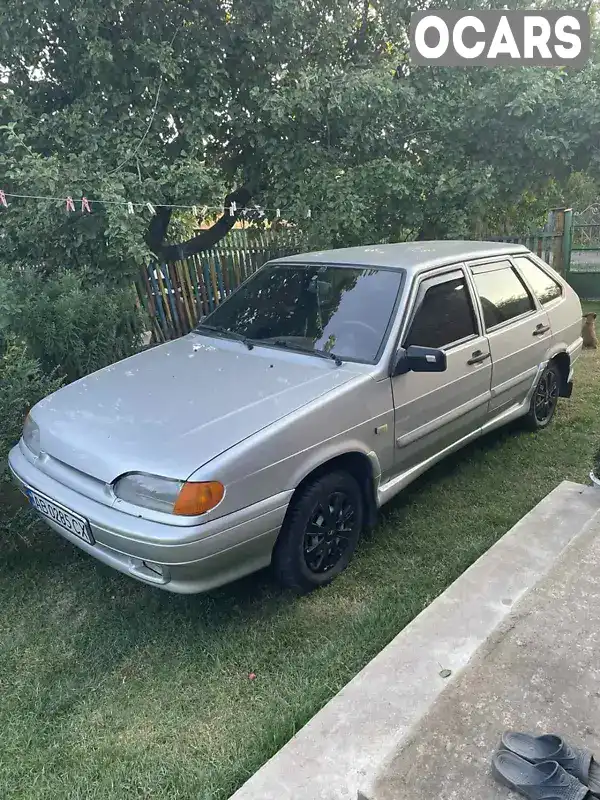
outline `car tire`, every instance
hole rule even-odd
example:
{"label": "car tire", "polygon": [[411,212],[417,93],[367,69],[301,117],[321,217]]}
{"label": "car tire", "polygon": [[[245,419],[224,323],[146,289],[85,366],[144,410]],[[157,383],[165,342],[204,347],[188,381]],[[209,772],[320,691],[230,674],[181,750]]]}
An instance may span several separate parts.
{"label": "car tire", "polygon": [[273,557],[273,567],[279,584],[298,593],[302,594],[328,584],[347,567],[355,550],[364,524],[365,508],[363,494],[357,481],[348,472],[336,471],[321,476],[302,488],[292,501],[275,547]]}
{"label": "car tire", "polygon": [[539,379],[531,399],[529,410],[524,420],[526,426],[529,430],[536,431],[546,428],[550,423],[554,416],[559,396],[561,376],[557,367],[554,363],[550,362]]}

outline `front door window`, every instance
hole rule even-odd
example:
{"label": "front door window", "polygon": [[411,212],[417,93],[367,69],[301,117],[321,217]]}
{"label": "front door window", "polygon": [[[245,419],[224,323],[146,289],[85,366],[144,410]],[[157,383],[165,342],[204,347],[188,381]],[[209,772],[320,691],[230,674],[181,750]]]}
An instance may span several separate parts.
{"label": "front door window", "polygon": [[468,289],[463,276],[429,286],[426,290],[421,303],[417,311],[406,338],[405,346],[414,345],[436,348],[442,348],[476,335],[475,318]]}

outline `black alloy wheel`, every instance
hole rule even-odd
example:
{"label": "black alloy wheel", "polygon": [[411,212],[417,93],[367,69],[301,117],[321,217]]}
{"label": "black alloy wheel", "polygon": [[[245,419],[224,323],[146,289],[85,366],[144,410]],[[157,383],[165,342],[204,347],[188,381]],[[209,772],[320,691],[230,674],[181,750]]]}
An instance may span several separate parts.
{"label": "black alloy wheel", "polygon": [[274,550],[273,565],[279,583],[300,593],[306,592],[329,583],[346,568],[356,548],[363,526],[365,511],[363,492],[355,478],[347,472],[337,471],[322,475],[300,489],[291,504]]}
{"label": "black alloy wheel", "polygon": [[529,410],[525,420],[527,427],[533,430],[539,430],[548,426],[553,418],[555,413],[560,393],[560,383],[561,377],[556,365],[551,362],[544,371],[537,384],[532,397]]}
{"label": "black alloy wheel", "polygon": [[554,370],[550,369],[545,371],[540,380],[534,394],[534,412],[537,422],[542,426],[546,425],[552,417],[555,411],[559,394],[558,378]]}
{"label": "black alloy wheel", "polygon": [[317,502],[314,511],[305,528],[303,549],[305,562],[310,571],[317,574],[323,574],[335,567],[343,556],[352,536],[353,530],[353,525],[357,512],[353,498],[343,491],[334,491],[326,498],[325,502]]}

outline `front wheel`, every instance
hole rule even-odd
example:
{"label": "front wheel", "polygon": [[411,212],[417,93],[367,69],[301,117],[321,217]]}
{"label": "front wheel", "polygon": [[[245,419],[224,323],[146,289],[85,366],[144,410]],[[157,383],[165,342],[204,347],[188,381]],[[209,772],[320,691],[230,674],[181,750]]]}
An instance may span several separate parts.
{"label": "front wheel", "polygon": [[553,418],[556,408],[559,395],[560,375],[557,367],[551,362],[543,372],[534,391],[531,401],[529,410],[525,420],[527,427],[532,430],[539,430],[548,426]]}
{"label": "front wheel", "polygon": [[278,583],[299,593],[304,593],[329,583],[346,568],[354,552],[363,526],[364,516],[364,504],[362,492],[356,480],[348,473],[339,471],[321,476],[305,487],[292,502],[274,550],[273,564]]}

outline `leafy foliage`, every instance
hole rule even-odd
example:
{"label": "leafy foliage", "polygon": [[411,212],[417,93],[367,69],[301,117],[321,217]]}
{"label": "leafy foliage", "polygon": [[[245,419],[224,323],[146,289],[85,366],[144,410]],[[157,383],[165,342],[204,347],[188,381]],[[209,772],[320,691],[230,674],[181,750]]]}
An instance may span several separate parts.
{"label": "leafy foliage", "polygon": [[29,409],[43,397],[59,388],[63,380],[53,375],[46,375],[42,370],[38,361],[30,355],[25,344],[11,336],[6,339],[0,355],[0,482],[6,475],[6,460],[9,450],[20,437],[25,416]]}
{"label": "leafy foliage", "polygon": [[46,270],[84,266],[118,281],[128,281],[149,254],[142,240],[149,212],[127,215],[125,207],[92,205],[94,200],[150,199],[160,203],[216,205],[233,186],[248,184],[263,207],[284,209],[285,216],[308,228],[314,242],[337,244],[420,236],[463,235],[491,208],[511,208],[525,194],[543,191],[552,177],[562,186],[573,169],[598,171],[599,71],[596,57],[584,70],[414,68],[407,61],[407,27],[412,6],[393,0],[288,4],[273,0],[250,0],[240,5],[221,0],[112,0],[111,4],[84,0],[25,0],[0,8],[0,64],[5,65],[0,116],[0,169],[6,190],[34,194],[88,196],[95,213],[67,215],[59,203],[14,202],[2,215],[3,258],[43,265]]}
{"label": "leafy foliage", "polygon": [[569,177],[561,191],[560,199],[564,205],[573,207],[576,211],[583,211],[587,208],[600,200],[600,177],[595,177],[583,172],[574,172]]}
{"label": "leafy foliage", "polygon": [[5,282],[5,325],[27,343],[30,352],[48,374],[57,370],[69,380],[74,380],[134,353],[139,349],[144,328],[142,315],[136,308],[132,287],[111,287],[99,282],[90,272],[77,272],[62,270],[49,277],[41,275],[32,268],[12,269],[10,280]]}
{"label": "leafy foliage", "polygon": [[63,380],[53,375],[47,376],[42,370],[39,363],[30,355],[24,343],[11,336],[1,337],[0,329],[0,505],[2,509],[0,516],[0,551],[13,550],[19,542],[29,542],[35,528],[39,524],[32,513],[19,502],[12,503],[12,499],[18,497],[18,491],[9,484],[10,475],[7,464],[8,452],[20,437],[25,416],[29,409],[42,398],[60,387]]}

